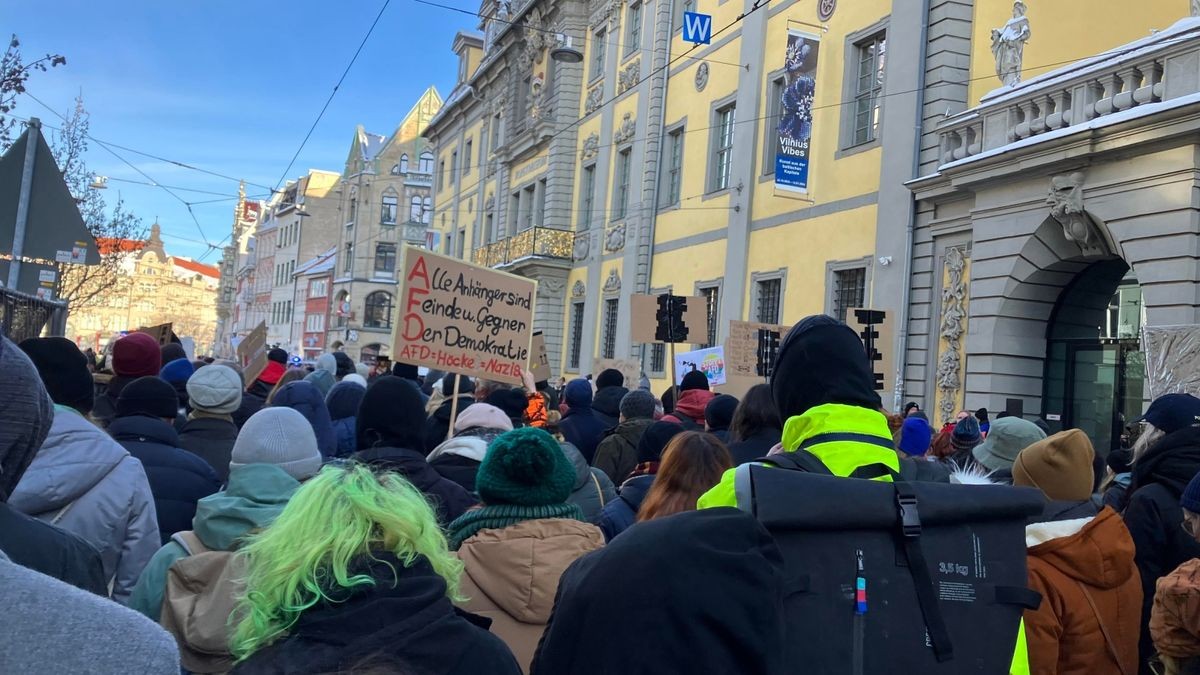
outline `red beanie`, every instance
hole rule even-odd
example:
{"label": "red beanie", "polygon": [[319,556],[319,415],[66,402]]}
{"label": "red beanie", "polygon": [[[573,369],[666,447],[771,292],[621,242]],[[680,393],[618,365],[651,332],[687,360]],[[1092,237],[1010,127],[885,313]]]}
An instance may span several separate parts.
{"label": "red beanie", "polygon": [[135,332],[118,339],[113,348],[112,360],[114,373],[119,376],[134,377],[157,376],[161,368],[161,353],[159,343],[148,334]]}

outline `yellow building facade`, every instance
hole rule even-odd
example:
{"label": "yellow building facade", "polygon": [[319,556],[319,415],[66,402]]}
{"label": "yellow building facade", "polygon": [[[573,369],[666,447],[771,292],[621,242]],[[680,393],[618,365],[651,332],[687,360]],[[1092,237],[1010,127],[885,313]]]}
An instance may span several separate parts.
{"label": "yellow building facade", "polygon": [[100,241],[101,255],[121,255],[114,283],[95,300],[79,308],[73,307],[67,321],[66,336],[84,348],[91,347],[98,353],[122,332],[171,322],[176,336],[193,338],[197,355],[212,354],[216,335],[217,319],[216,304],[220,275],[217,267],[169,255],[163,247],[159,225],[155,222],[146,241]]}
{"label": "yellow building facade", "polygon": [[[919,241],[921,215],[909,183],[938,169],[944,152],[941,122],[975,105],[1004,83],[997,62],[1012,52],[992,48],[992,31],[1003,32],[1020,7],[1036,37],[1025,36],[1022,73],[1028,79],[1168,26],[1188,12],[1187,1],[1152,3],[1126,22],[1082,0],[1030,4],[988,0],[800,0],[769,2],[714,0],[592,0],[588,2],[484,2],[480,12],[482,37],[460,33],[453,43],[461,64],[459,83],[426,133],[436,145],[435,222],[458,244],[449,250],[478,262],[539,279],[538,328],[546,332],[556,373],[569,377],[591,373],[597,358],[637,359],[657,390],[667,387],[667,349],[631,340],[630,295],[663,292],[704,297],[709,321],[699,346],[723,344],[732,319],[789,324],[816,312],[844,318],[847,307],[869,306],[888,312],[894,338],[886,347],[895,365],[880,393],[888,406],[910,391],[932,406],[936,387],[916,384],[933,376],[923,352],[937,353],[937,339],[928,326],[942,269],[927,265],[933,244]],[[776,177],[781,134],[805,137],[805,172],[800,190],[790,169]],[[684,11],[711,16],[711,43],[695,46],[683,37]]]}

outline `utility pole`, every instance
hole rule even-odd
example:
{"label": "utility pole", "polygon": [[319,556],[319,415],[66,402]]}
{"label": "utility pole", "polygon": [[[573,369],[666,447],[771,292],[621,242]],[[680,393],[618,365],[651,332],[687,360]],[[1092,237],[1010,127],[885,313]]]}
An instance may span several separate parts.
{"label": "utility pole", "polygon": [[19,277],[27,224],[37,146],[41,126],[39,118],[29,118],[24,161],[22,172],[22,179],[18,199],[15,226],[7,284],[9,288],[15,290],[18,286]]}

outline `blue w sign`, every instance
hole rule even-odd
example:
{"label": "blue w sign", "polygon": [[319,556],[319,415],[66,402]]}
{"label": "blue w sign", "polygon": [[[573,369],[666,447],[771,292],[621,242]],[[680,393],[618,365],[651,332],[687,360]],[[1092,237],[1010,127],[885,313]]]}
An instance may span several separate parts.
{"label": "blue w sign", "polygon": [[712,33],[712,16],[708,15],[691,12],[684,12],[683,17],[683,27],[682,36],[683,40],[697,44],[710,44]]}

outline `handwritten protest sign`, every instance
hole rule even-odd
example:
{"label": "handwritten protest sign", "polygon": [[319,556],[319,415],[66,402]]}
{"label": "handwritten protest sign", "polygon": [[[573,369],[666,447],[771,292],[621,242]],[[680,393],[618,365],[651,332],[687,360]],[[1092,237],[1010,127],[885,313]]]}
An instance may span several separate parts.
{"label": "handwritten protest sign", "polygon": [[154,338],[161,346],[165,345],[171,341],[173,323],[166,323],[149,327],[140,327],[135,331],[147,334]]}
{"label": "handwritten protest sign", "polygon": [[637,361],[616,359],[604,359],[598,358],[593,360],[593,375],[597,376],[605,370],[612,369],[620,371],[624,378],[624,386],[631,390],[637,388],[640,381],[641,373],[641,366]]}
{"label": "handwritten protest sign", "polygon": [[676,354],[675,359],[675,370],[676,384],[682,384],[683,377],[692,371],[697,370],[702,372],[707,376],[710,386],[718,386],[726,383],[726,360],[723,346]]}
{"label": "handwritten protest sign", "polygon": [[267,329],[265,321],[261,323],[239,342],[236,349],[238,361],[243,370],[244,378],[247,383],[253,382],[260,375],[267,365],[267,354],[266,345]]}
{"label": "handwritten protest sign", "polygon": [[660,296],[635,294],[631,296],[632,338],[638,342],[651,343],[672,341],[659,338],[662,331],[670,331],[674,327],[674,333],[678,338],[672,342],[681,343],[701,344],[708,340],[706,302],[703,297],[676,297],[670,307],[677,316],[660,315]]}
{"label": "handwritten protest sign", "polygon": [[729,376],[757,378],[761,383],[770,374],[779,345],[790,329],[788,326],[738,321],[730,321],[729,333],[725,345],[726,368]]}
{"label": "handwritten protest sign", "polygon": [[534,300],[537,284],[533,280],[481,267],[420,248],[405,246],[403,254],[400,310],[401,318],[397,329],[393,354],[398,361],[518,385],[522,383],[521,373],[530,360]]}
{"label": "handwritten protest sign", "polygon": [[551,371],[544,337],[542,332],[538,331],[533,333],[531,344],[531,354],[529,367],[534,383],[539,382],[548,381],[551,375]]}

